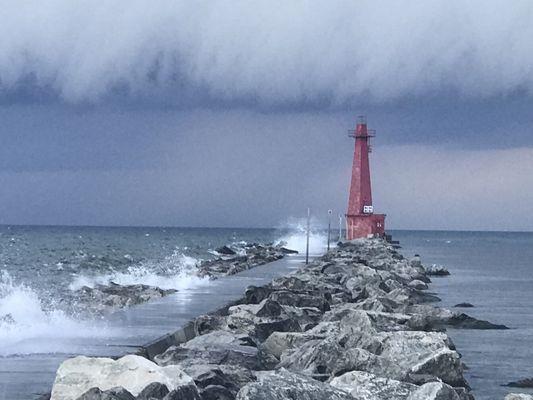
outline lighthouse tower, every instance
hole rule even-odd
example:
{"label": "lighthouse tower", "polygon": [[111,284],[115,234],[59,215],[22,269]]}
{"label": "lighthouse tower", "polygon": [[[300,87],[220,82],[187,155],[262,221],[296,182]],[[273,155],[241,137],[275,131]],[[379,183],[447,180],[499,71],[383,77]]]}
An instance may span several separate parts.
{"label": "lighthouse tower", "polygon": [[365,237],[369,235],[380,236],[384,235],[384,226],[385,214],[374,214],[372,201],[369,159],[370,146],[369,139],[375,135],[375,132],[367,129],[366,117],[358,117],[357,126],[355,131],[350,132],[350,136],[355,138],[355,148],[353,162],[351,183],[348,210],[346,216],[346,239],[349,240]]}

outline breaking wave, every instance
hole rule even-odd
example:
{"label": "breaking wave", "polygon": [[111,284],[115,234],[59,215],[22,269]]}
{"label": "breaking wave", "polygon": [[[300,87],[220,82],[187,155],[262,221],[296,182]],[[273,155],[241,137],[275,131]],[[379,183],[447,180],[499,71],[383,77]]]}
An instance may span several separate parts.
{"label": "breaking wave", "polygon": [[[286,225],[281,228],[281,230],[286,232],[277,240],[276,244],[281,244],[290,249],[297,250],[300,254],[305,254],[306,250],[307,234],[307,223],[305,219],[291,219]],[[320,228],[316,222],[316,221],[311,220],[309,240],[309,254],[315,256],[322,255],[327,249],[327,232]],[[335,240],[331,240],[331,246],[335,245]],[[331,238],[334,238],[333,233]]]}
{"label": "breaking wave", "polygon": [[196,275],[197,266],[200,260],[183,254],[179,250],[175,250],[171,255],[166,257],[161,261],[152,261],[130,266],[124,271],[120,271],[94,276],[81,275],[75,278],[73,282],[69,285],[69,290],[77,290],[84,286],[93,287],[98,284],[107,284],[111,282],[121,285],[143,284],[152,286],[156,286],[163,289],[171,289],[184,290],[207,284],[210,280],[207,278],[202,278]]}
{"label": "breaking wave", "polygon": [[10,276],[6,271],[2,271],[0,278],[0,356],[4,356],[16,354],[45,353],[65,352],[65,340],[101,337],[107,336],[109,332],[101,327],[96,328],[93,324],[76,320],[66,315],[63,311],[55,309],[45,309],[37,293],[27,286],[15,284]]}

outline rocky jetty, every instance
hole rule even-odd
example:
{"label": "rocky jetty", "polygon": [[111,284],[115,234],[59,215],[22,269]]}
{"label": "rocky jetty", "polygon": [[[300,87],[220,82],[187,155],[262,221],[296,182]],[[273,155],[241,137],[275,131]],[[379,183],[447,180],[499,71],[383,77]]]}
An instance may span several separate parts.
{"label": "rocky jetty", "polygon": [[[114,282],[106,284],[98,284],[93,287],[85,286],[72,292],[70,297],[63,299],[64,307],[68,313],[87,317],[98,316],[116,311],[118,309],[143,303],[177,292],[173,289],[162,289],[158,287],[140,284],[130,285],[120,285]],[[276,245],[260,245],[255,243],[237,247],[223,246],[216,250],[217,257],[211,260],[207,260],[200,263],[195,273],[199,276],[214,279],[233,274],[265,264],[282,258],[287,254],[293,254],[299,252],[285,248],[282,244]],[[0,325],[4,319],[8,320],[10,315],[0,317]]]}
{"label": "rocky jetty", "polygon": [[419,259],[407,260],[388,243],[379,239],[366,239],[341,244],[335,249],[292,274],[274,280],[268,285],[248,288],[242,299],[213,313],[196,318],[181,330],[152,344],[142,352],[148,359],[137,356],[127,356],[117,360],[81,357],[65,361],[59,369],[52,393],[52,400],[154,399],[243,400],[321,400],[325,399],[394,400],[465,400],[473,398],[463,374],[465,367],[453,343],[444,331],[447,327],[478,328],[492,328],[496,326],[453,311],[434,307],[438,297],[426,289],[431,280]]}
{"label": "rocky jetty", "polygon": [[234,248],[227,246],[219,247],[215,252],[221,256],[212,260],[208,260],[203,262],[198,265],[198,276],[207,276],[214,279],[224,276],[232,275],[282,258],[287,254],[299,253],[296,251],[284,248],[282,244],[276,245],[268,244],[264,245],[254,243]]}
{"label": "rocky jetty", "polygon": [[165,290],[157,287],[142,284],[130,285],[121,285],[111,282],[108,284],[99,284],[94,287],[84,286],[72,293],[72,297],[69,302],[70,306],[70,312],[80,315],[100,315],[114,311],[118,309],[131,306],[136,305],[177,292],[172,289]]}

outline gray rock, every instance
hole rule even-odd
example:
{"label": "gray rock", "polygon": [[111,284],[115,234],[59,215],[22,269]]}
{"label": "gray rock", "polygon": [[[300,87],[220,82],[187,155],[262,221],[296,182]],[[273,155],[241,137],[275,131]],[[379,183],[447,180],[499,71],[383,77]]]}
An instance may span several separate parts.
{"label": "gray rock", "polygon": [[526,379],[522,379],[515,381],[510,382],[505,385],[506,386],[510,387],[525,388],[533,388],[533,378],[524,378]]}
{"label": "gray rock", "polygon": [[200,396],[202,400],[235,400],[235,394],[227,388],[223,386],[219,385],[209,385],[200,391]]}
{"label": "gray rock", "polygon": [[93,288],[85,286],[72,293],[71,298],[66,301],[70,303],[68,311],[84,315],[100,315],[112,312],[118,309],[132,306],[144,303],[154,299],[160,298],[176,292],[174,289],[165,290],[160,288],[141,284],[131,285],[121,285],[111,282],[106,285],[97,285]]}
{"label": "gray rock", "polygon": [[160,400],[164,398],[169,392],[167,386],[159,382],[153,382],[146,387],[141,391],[137,397],[137,400],[150,400],[155,399]]}
{"label": "gray rock", "polygon": [[103,391],[96,387],[90,389],[78,398],[77,400],[136,400],[135,396],[134,396],[128,391],[121,387],[118,387]]}
{"label": "gray rock", "polygon": [[192,385],[184,385],[172,391],[165,396],[162,400],[202,400],[196,386]]}
{"label": "gray rock", "polygon": [[154,361],[158,364],[162,366],[179,364],[188,359],[193,358],[207,364],[225,364],[241,366],[250,369],[256,369],[260,368],[258,356],[258,350],[249,336],[245,334],[237,334],[226,331],[214,331],[204,335],[197,336],[191,340],[181,345],[176,346],[172,346],[163,353],[154,357]]}
{"label": "gray rock", "polygon": [[533,396],[528,394],[511,393],[507,395],[506,395],[504,399],[505,400],[533,400]]}
{"label": "gray rock", "polygon": [[258,376],[258,381],[244,386],[239,392],[236,398],[238,400],[324,400],[353,400],[353,397],[344,391],[335,388],[328,384],[319,382],[311,378],[298,374],[292,373],[283,369],[278,371],[264,373]]}
{"label": "gray rock", "polygon": [[413,392],[406,400],[460,400],[459,396],[452,387],[441,382],[431,382],[423,385]]}
{"label": "gray rock", "polygon": [[454,306],[454,307],[459,308],[473,308],[474,306],[473,304],[466,302],[462,302],[464,303],[459,303],[455,305]]}
{"label": "gray rock", "polygon": [[352,371],[344,374],[331,380],[330,384],[335,387],[343,390],[349,393],[356,399],[373,400],[405,400],[414,391],[418,388],[416,385],[378,376],[367,372],[359,371]]}
{"label": "gray rock", "polygon": [[115,360],[108,358],[95,358],[80,356],[63,361],[56,374],[51,396],[51,400],[69,400],[76,399],[91,388],[97,388],[103,391],[116,387],[123,387],[136,397],[146,386],[153,382],[162,382],[170,389],[177,389],[184,385],[194,385],[193,379],[177,366],[160,367],[151,361],[137,355],[128,355]]}
{"label": "gray rock", "polygon": [[416,279],[408,283],[408,285],[409,287],[417,290],[427,290],[428,288],[428,284],[417,279]]}
{"label": "gray rock", "polygon": [[459,354],[450,349],[451,344],[448,337],[444,334],[432,332],[406,331],[400,331],[398,332],[388,332],[378,333],[376,336],[382,343],[383,350],[380,356],[390,361],[390,366],[393,367],[389,375],[383,375],[394,377],[394,374],[399,368],[402,373],[398,378],[403,379],[409,374],[426,374],[435,376],[439,378],[444,382],[454,386],[466,386],[466,382],[463,376],[463,369]]}
{"label": "gray rock", "polygon": [[224,246],[217,248],[215,251],[220,254],[225,255],[233,255],[237,254],[235,251],[227,246]]}

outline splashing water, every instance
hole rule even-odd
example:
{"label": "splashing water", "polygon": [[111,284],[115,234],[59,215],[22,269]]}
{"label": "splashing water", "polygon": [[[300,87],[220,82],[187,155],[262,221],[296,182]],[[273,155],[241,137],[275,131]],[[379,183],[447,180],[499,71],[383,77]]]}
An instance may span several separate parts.
{"label": "splashing water", "polygon": [[158,262],[146,262],[128,267],[126,271],[118,272],[96,276],[78,276],[69,286],[70,290],[77,290],[84,286],[93,287],[98,284],[107,284],[113,282],[122,285],[126,285],[143,284],[151,286],[155,286],[164,289],[170,289],[185,290],[209,283],[209,278],[201,278],[196,275],[196,268],[199,262],[196,258],[184,255],[177,248],[171,255]]}
{"label": "splashing water", "polygon": [[16,354],[41,353],[51,353],[61,351],[65,348],[62,340],[69,338],[77,338],[102,337],[108,335],[107,331],[101,327],[97,328],[86,322],[77,321],[69,317],[62,311],[55,309],[46,310],[36,292],[27,286],[14,284],[12,278],[6,271],[2,271],[0,278],[0,356]]}
{"label": "splashing water", "polygon": [[[288,232],[281,237],[275,244],[281,244],[290,249],[296,250],[300,253],[305,254],[307,238],[307,223],[305,219],[291,219],[281,229]],[[310,255],[317,256],[323,254],[327,248],[327,232],[324,232],[318,225],[317,221],[311,219],[309,242],[309,251]]]}

